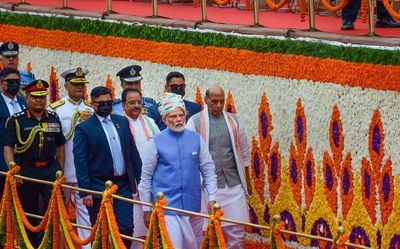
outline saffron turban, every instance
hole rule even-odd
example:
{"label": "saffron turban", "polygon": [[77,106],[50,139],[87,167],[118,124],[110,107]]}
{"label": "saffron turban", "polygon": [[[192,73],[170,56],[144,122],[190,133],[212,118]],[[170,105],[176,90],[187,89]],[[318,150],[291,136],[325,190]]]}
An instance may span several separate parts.
{"label": "saffron turban", "polygon": [[162,98],[160,102],[160,107],[159,105],[158,110],[161,116],[163,117],[169,113],[177,108],[180,108],[186,111],[184,101],[183,101],[181,96],[173,93],[163,93],[163,94]]}

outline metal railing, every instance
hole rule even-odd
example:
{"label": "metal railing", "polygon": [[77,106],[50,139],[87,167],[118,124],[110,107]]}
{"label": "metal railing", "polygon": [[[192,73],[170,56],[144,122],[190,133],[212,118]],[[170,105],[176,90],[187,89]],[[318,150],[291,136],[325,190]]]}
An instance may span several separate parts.
{"label": "metal railing", "polygon": [[[293,235],[306,238],[334,243],[334,239],[319,236],[296,232],[290,230],[286,230],[282,229],[280,233],[286,234]],[[269,226],[262,225],[239,221],[222,217],[221,216],[220,220],[226,222],[267,230],[271,230],[271,227]],[[211,217],[208,215],[194,212],[171,207],[165,206],[164,209],[166,210],[178,212],[185,214],[204,218],[208,219]],[[145,206],[154,207],[154,205],[150,203],[145,202],[123,197],[114,194],[111,196],[115,199],[123,201],[134,204],[144,205]],[[29,181],[35,183],[53,186],[53,182],[49,181],[42,180],[19,175],[15,175],[12,177],[25,181]],[[61,187],[64,188],[95,195],[102,195],[102,192],[90,190],[72,186],[66,184],[62,184]],[[145,240],[130,236],[122,235],[121,233],[121,237],[128,240],[135,241],[143,243]],[[346,242],[345,245],[361,249],[371,249],[368,247],[348,242]],[[73,226],[89,230],[93,230],[91,227],[83,226],[72,222]],[[28,216],[37,219],[41,219],[44,217],[39,215],[28,213],[25,214]],[[281,220],[280,215],[274,215],[273,221],[277,224]],[[344,234],[344,228],[339,226],[338,231],[338,235]],[[61,170],[56,174],[57,178],[62,176]],[[0,170],[0,175],[5,175],[8,173]]]}
{"label": "metal railing", "polygon": [[[314,0],[307,0],[308,22],[308,31],[317,31],[316,27],[315,14]],[[375,36],[375,7],[369,7],[368,18],[368,36]],[[259,7],[258,0],[251,0],[251,6],[253,14],[253,27],[260,27],[259,16]],[[207,17],[207,0],[200,0],[200,4],[201,18],[200,22],[205,22],[209,21]],[[158,12],[158,0],[151,0],[152,16],[150,17],[159,17]],[[112,0],[106,0],[106,11],[103,13],[105,14],[117,13],[112,9]],[[68,0],[61,0],[62,8],[65,9],[70,9],[68,5]],[[21,0],[15,5],[22,5],[29,4],[25,0]],[[375,6],[375,0],[368,0],[368,6]]]}

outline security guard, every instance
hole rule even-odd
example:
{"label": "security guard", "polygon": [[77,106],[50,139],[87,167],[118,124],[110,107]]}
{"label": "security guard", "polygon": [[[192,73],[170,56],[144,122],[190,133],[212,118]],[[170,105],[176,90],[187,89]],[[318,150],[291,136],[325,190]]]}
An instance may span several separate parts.
{"label": "security guard", "polygon": [[[17,43],[13,42],[4,42],[0,47],[0,60],[3,67],[4,68],[13,68],[18,70],[19,60],[19,46]],[[33,73],[21,70],[20,72],[21,86],[23,88],[35,80],[35,76]]]}
{"label": "security guard", "polygon": [[[78,186],[73,153],[73,138],[76,125],[80,122],[87,119],[93,113],[93,109],[83,100],[83,97],[86,92],[86,86],[89,82],[85,77],[88,73],[87,69],[79,67],[64,71],[61,76],[65,81],[64,87],[69,95],[49,105],[48,109],[57,113],[61,121],[63,133],[67,140],[65,147],[65,157],[64,176],[66,176],[66,184],[76,187]],[[87,208],[83,204],[78,192],[74,192],[72,193],[70,189],[63,189],[68,203],[73,200],[75,204],[76,214],[76,220],[78,224],[86,226],[91,226],[89,214]],[[89,230],[78,228],[79,238],[84,239],[91,235]],[[87,249],[92,248],[90,244],[80,247],[83,249]]]}
{"label": "security guard", "polygon": [[[141,92],[142,92],[141,81],[143,78],[140,72],[142,70],[141,66],[137,65],[131,65],[120,70],[115,76],[119,76],[121,82],[121,86],[123,90],[126,88],[134,88]],[[148,111],[148,108],[154,104],[156,104],[155,100],[151,98],[147,97],[142,97],[143,112],[147,115]],[[119,115],[122,115],[123,113],[122,101],[119,98],[114,101],[114,112]]]}
{"label": "security guard", "polygon": [[[5,160],[11,168],[17,164],[21,167],[20,174],[28,177],[50,181],[54,181],[56,172],[63,168],[64,160],[64,145],[66,140],[62,132],[61,123],[56,113],[46,110],[46,100],[49,84],[43,80],[36,80],[28,85],[24,88],[27,98],[27,110],[15,114],[7,120],[1,142],[4,146]],[[39,196],[42,195],[43,207],[47,208],[51,194],[52,186],[34,183],[26,181],[23,182],[19,181],[20,185],[18,191],[24,211],[31,213],[37,213],[39,209]],[[40,243],[37,234],[29,233],[30,240],[35,247]]]}

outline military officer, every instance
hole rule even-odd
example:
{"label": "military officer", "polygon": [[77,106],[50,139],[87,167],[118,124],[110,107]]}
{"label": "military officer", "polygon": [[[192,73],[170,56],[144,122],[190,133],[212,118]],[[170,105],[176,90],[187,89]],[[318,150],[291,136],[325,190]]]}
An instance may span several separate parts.
{"label": "military officer", "polygon": [[[0,60],[3,68],[13,68],[18,70],[19,60],[19,46],[17,43],[13,42],[4,42],[0,47]],[[35,80],[35,76],[33,73],[21,70],[20,73],[21,87],[23,88],[30,83]]]}
{"label": "military officer", "polygon": [[[8,119],[5,126],[5,131],[2,136],[1,142],[4,146],[4,155],[6,163],[11,167],[18,165],[21,167],[20,174],[27,177],[50,181],[54,181],[56,172],[62,169],[64,164],[64,145],[66,140],[63,134],[60,121],[56,113],[46,110],[46,100],[49,84],[43,80],[35,80],[24,88],[26,94],[27,110],[15,114]],[[43,201],[43,207],[48,207],[49,200],[51,195],[52,186],[34,183],[27,181],[18,181],[19,185],[18,192],[25,212],[33,213],[37,213],[39,209],[39,196],[41,196]],[[28,234],[30,240],[35,247],[39,245],[39,235],[32,233]]]}
{"label": "military officer", "polygon": [[[76,125],[80,122],[87,119],[93,112],[92,108],[83,100],[83,97],[86,92],[86,84],[90,82],[85,78],[89,71],[85,68],[77,67],[65,71],[60,75],[65,81],[64,87],[69,95],[49,105],[48,109],[57,113],[60,119],[63,133],[67,141],[65,145],[65,159],[64,174],[66,177],[66,183],[72,186],[78,187],[74,162],[73,147],[73,138]],[[78,224],[91,227],[89,214],[87,208],[83,204],[78,192],[72,193],[70,189],[63,189],[66,196],[67,203],[70,204],[74,200],[76,212],[76,220]],[[91,234],[89,230],[78,228],[78,234],[82,240],[86,238]],[[91,248],[90,244],[81,247],[82,249]]]}
{"label": "military officer", "polygon": [[[141,92],[142,92],[141,81],[143,78],[140,72],[142,70],[141,66],[137,65],[132,65],[124,68],[119,71],[119,72],[115,75],[119,77],[121,82],[121,86],[123,90],[127,88],[134,88]],[[143,112],[147,115],[148,111],[147,111],[149,107],[156,103],[152,98],[146,97],[142,97]],[[123,108],[121,99],[116,99],[114,102],[114,112],[119,115],[123,115]]]}

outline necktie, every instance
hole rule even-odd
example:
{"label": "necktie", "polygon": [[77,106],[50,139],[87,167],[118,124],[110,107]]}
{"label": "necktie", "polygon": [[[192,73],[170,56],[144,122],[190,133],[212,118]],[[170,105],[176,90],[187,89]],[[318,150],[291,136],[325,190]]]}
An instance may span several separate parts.
{"label": "necktie", "polygon": [[118,141],[116,137],[119,134],[115,134],[113,129],[112,126],[113,124],[111,120],[105,119],[103,121],[104,125],[105,123],[104,128],[105,127],[108,134],[108,138],[110,139],[110,143],[111,147],[110,149],[112,154],[114,165],[114,167],[116,175],[122,175],[123,173],[123,163],[122,154],[119,150],[119,148]]}
{"label": "necktie", "polygon": [[20,111],[20,108],[19,108],[17,100],[16,101],[15,99],[10,102],[10,103],[12,107],[13,113],[10,115],[12,115]]}

